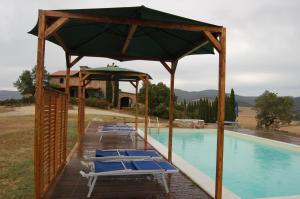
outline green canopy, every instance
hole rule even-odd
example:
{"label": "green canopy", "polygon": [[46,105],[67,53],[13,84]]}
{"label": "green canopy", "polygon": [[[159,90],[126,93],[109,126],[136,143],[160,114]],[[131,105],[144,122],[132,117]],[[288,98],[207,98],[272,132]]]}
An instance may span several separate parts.
{"label": "green canopy", "polygon": [[[129,45],[125,52],[122,52],[124,44],[132,26],[129,24],[122,24],[106,22],[100,22],[70,18],[57,32],[59,40],[55,36],[51,36],[48,40],[60,46],[64,45],[70,55],[106,57],[121,61],[132,60],[148,60],[173,61],[182,55],[200,54],[214,54],[213,46],[208,42],[204,43],[201,47],[190,52],[188,50],[201,41],[207,41],[202,31],[193,31],[165,28],[159,28],[147,26],[137,26],[130,41]],[[109,8],[93,9],[61,10],[56,11],[72,14],[78,14],[86,16],[116,18],[150,21],[195,25],[210,27],[221,27],[218,26],[193,20],[152,9],[142,6],[138,7]],[[54,17],[47,17],[46,22],[48,27],[58,19]],[[29,33],[37,36],[38,32],[38,23]],[[183,52],[188,52],[187,54]]]}
{"label": "green canopy", "polygon": [[121,81],[133,81],[140,80],[140,76],[147,77],[149,78],[147,79],[152,79],[151,76],[146,73],[141,72],[133,70],[130,70],[125,68],[121,68],[117,66],[111,66],[110,67],[106,67],[86,68],[82,68],[80,71],[84,74],[89,74],[89,76],[85,79],[88,80],[102,80]]}

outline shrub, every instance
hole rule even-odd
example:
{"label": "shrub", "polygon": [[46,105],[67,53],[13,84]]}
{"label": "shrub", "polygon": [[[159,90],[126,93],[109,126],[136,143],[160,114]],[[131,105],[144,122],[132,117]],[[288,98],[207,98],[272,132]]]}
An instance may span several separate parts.
{"label": "shrub", "polygon": [[86,106],[95,107],[99,108],[106,109],[110,108],[110,103],[107,101],[103,99],[91,98],[87,98],[85,101]]}
{"label": "shrub", "polygon": [[0,105],[5,106],[20,106],[27,105],[31,104],[35,102],[34,97],[24,97],[20,99],[8,99],[0,101]]}

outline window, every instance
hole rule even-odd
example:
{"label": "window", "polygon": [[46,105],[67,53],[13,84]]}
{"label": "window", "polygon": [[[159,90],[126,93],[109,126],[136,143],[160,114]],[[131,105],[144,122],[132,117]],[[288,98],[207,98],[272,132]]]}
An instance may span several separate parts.
{"label": "window", "polygon": [[64,78],[60,78],[59,81],[62,85],[64,82]]}

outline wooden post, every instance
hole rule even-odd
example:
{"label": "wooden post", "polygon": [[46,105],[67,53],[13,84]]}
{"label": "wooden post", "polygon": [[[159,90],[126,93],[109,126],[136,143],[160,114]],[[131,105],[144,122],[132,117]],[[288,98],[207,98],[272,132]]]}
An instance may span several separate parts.
{"label": "wooden post", "polygon": [[35,188],[35,198],[38,199],[42,197],[41,183],[41,155],[43,152],[40,148],[42,140],[42,120],[41,122],[43,111],[43,85],[44,67],[45,45],[45,39],[46,19],[43,10],[39,10],[39,20],[38,41],[37,58],[36,73],[36,77],[35,100],[35,120],[34,143],[34,166]]}
{"label": "wooden post", "polygon": [[85,80],[81,83],[83,83],[82,90],[82,128],[81,133],[84,133],[85,125],[85,98],[86,100],[85,96],[86,94],[86,90],[85,87],[86,89],[85,82],[86,80]]}
{"label": "wooden post", "polygon": [[138,127],[138,111],[139,113],[138,106],[138,86],[139,82],[137,79],[135,89],[136,98],[135,109],[136,109],[135,113],[136,111],[135,116],[135,128],[137,131]]}
{"label": "wooden post", "polygon": [[77,136],[77,142],[79,146],[81,142],[81,138],[82,122],[82,74],[83,73],[79,72],[78,89],[78,116],[77,127],[78,131]]}
{"label": "wooden post", "polygon": [[69,106],[70,94],[69,90],[70,74],[71,65],[70,58],[71,58],[69,54],[67,52],[66,55],[66,75],[65,80],[66,78],[65,85],[65,92],[67,95],[66,106],[65,115],[65,125],[63,139],[64,146],[63,153],[63,158],[64,164],[66,161],[66,146],[67,138],[68,120],[68,114]]}
{"label": "wooden post", "polygon": [[219,72],[218,93],[218,122],[217,143],[217,147],[216,168],[216,173],[215,198],[217,199],[221,199],[222,197],[222,185],[223,163],[223,159],[224,137],[224,126],[225,104],[225,77],[226,55],[226,30],[227,29],[223,28],[220,37],[221,50],[219,53]]}
{"label": "wooden post", "polygon": [[168,145],[168,161],[172,161],[172,147],[173,129],[174,111],[174,83],[175,73],[177,65],[177,61],[173,62],[172,62],[171,66],[170,75],[170,89],[169,106],[169,128]]}
{"label": "wooden post", "polygon": [[112,107],[114,108],[115,92],[115,81],[111,81],[112,87]]}
{"label": "wooden post", "polygon": [[148,96],[149,88],[148,89],[149,85],[149,80],[147,75],[144,80],[145,86],[145,111],[144,115],[145,120],[144,123],[145,121],[144,134],[144,141],[145,147],[147,147],[147,143],[148,129],[148,98],[149,94]]}

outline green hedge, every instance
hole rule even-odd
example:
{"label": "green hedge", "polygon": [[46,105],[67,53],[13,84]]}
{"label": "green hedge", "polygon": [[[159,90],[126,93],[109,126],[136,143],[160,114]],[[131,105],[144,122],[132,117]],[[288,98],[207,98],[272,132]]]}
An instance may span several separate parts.
{"label": "green hedge", "polygon": [[19,106],[28,105],[34,103],[35,101],[34,97],[24,97],[20,99],[8,99],[0,101],[0,105],[5,106]]}

